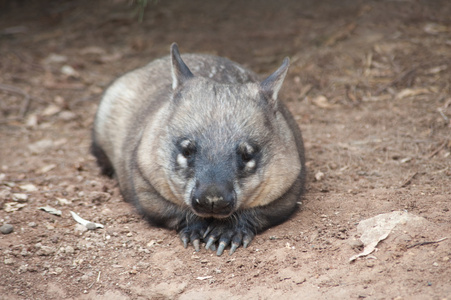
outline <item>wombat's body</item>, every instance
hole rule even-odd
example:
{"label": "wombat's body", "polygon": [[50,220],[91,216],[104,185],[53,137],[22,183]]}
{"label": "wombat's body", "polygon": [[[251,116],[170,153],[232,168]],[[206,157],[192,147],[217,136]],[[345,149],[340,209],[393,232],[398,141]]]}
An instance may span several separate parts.
{"label": "wombat's body", "polygon": [[153,62],[144,67],[126,74],[118,79],[107,89],[99,106],[94,125],[92,150],[104,174],[117,176],[123,197],[132,203],[154,224],[178,230],[185,247],[190,241],[198,251],[200,240],[205,240],[207,248],[213,248],[214,242],[219,241],[218,256],[230,243],[232,253],[241,245],[246,247],[256,233],[286,220],[295,210],[296,204],[303,190],[305,173],[303,144],[300,130],[285,106],[276,98],[288,68],[288,60],[274,73],[261,83],[255,74],[226,59],[207,55],[187,54],[181,58],[175,43],[171,49],[171,55]]}

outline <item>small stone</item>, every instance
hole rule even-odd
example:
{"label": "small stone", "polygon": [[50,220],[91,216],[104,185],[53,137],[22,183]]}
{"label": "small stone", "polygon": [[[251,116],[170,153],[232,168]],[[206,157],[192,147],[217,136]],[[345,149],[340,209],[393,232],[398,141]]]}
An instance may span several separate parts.
{"label": "small stone", "polygon": [[25,265],[21,265],[18,270],[19,274],[24,273],[28,271],[28,264],[23,264]]}
{"label": "small stone", "polygon": [[71,246],[67,246],[66,248],[65,246],[65,253],[69,254],[73,254],[75,253],[75,249]]}
{"label": "small stone", "polygon": [[55,274],[58,275],[62,273],[63,271],[64,270],[60,267],[56,267],[58,268],[55,268]]}
{"label": "small stone", "polygon": [[88,223],[84,226],[89,230],[95,230],[97,227],[95,223],[91,222]]}
{"label": "small stone", "polygon": [[5,258],[4,263],[6,265],[10,265],[14,264],[15,260],[12,258]]}
{"label": "small stone", "polygon": [[38,226],[37,225],[35,222],[29,222],[27,225],[30,227],[34,228]]}
{"label": "small stone", "polygon": [[316,181],[320,181],[324,178],[325,174],[323,172],[319,171],[315,174],[315,177]]}
{"label": "small stone", "polygon": [[442,260],[443,262],[447,262],[451,259],[448,257],[443,257]]}
{"label": "small stone", "polygon": [[13,233],[14,227],[10,224],[5,224],[0,227],[0,232],[3,234],[10,234],[12,231]]}
{"label": "small stone", "polygon": [[0,193],[0,200],[9,200],[11,197],[11,192],[9,190],[5,189],[6,190],[1,190]]}
{"label": "small stone", "polygon": [[47,117],[52,116],[60,112],[61,111],[61,107],[58,107],[60,106],[53,104],[51,104],[45,108],[41,114],[42,116],[46,116]]}
{"label": "small stone", "polygon": [[108,193],[102,192],[90,192],[88,196],[89,200],[94,203],[102,203],[108,201],[111,197],[112,196]]}
{"label": "small stone", "polygon": [[352,249],[356,249],[360,248],[364,246],[363,242],[357,239],[353,239],[349,241],[349,245],[350,245]]}
{"label": "small stone", "polygon": [[40,247],[38,251],[37,250],[36,255],[41,256],[48,256],[53,255],[56,251],[57,250],[53,247],[48,246],[40,245]]}
{"label": "small stone", "polygon": [[367,267],[372,268],[376,265],[375,264],[373,261],[367,261],[365,264]]}
{"label": "small stone", "polygon": [[23,185],[20,185],[19,188],[24,191],[27,192],[34,192],[38,190],[38,189],[35,185],[31,184],[27,184]]}
{"label": "small stone", "polygon": [[64,121],[71,121],[76,119],[77,117],[78,116],[74,113],[70,111],[66,110],[63,111],[58,114],[58,118]]}
{"label": "small stone", "polygon": [[27,201],[28,200],[28,196],[27,194],[19,193],[13,193],[12,197],[14,201],[16,201],[20,203],[23,203]]}

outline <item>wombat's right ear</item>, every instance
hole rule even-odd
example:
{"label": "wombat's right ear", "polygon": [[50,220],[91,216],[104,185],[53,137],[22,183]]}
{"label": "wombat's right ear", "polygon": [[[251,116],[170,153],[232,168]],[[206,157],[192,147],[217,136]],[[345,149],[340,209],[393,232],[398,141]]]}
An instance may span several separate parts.
{"label": "wombat's right ear", "polygon": [[172,81],[172,87],[174,90],[184,82],[194,76],[182,59],[179,52],[178,46],[175,42],[171,46],[171,52],[172,74],[173,83]]}
{"label": "wombat's right ear", "polygon": [[287,56],[283,61],[282,65],[273,73],[262,82],[260,83],[260,87],[263,93],[267,95],[269,101],[276,110],[277,108],[277,104],[278,94],[280,90],[288,70],[289,64],[289,59]]}

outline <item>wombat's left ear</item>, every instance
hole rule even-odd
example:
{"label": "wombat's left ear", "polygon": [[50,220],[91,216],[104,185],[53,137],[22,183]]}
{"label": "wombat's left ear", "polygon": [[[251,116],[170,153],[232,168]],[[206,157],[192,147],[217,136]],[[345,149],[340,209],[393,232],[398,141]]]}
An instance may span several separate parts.
{"label": "wombat's left ear", "polygon": [[171,53],[172,75],[172,80],[173,78],[172,86],[174,90],[184,82],[194,76],[182,59],[179,52],[178,46],[175,42],[171,46]]}
{"label": "wombat's left ear", "polygon": [[287,56],[283,61],[282,65],[273,73],[263,81],[260,84],[261,91],[266,95],[269,101],[273,104],[276,109],[277,105],[277,101],[278,93],[283,83],[285,77],[287,73],[289,65],[289,59]]}

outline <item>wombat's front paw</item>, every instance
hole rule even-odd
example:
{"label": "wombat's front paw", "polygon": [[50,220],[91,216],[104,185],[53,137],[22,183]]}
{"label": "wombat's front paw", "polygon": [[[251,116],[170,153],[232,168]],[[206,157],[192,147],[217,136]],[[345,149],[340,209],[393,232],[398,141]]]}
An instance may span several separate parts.
{"label": "wombat's front paw", "polygon": [[220,241],[217,250],[217,255],[220,256],[228,245],[232,245],[230,247],[229,255],[232,255],[241,244],[245,249],[252,240],[255,234],[251,229],[246,226],[238,226],[228,223],[224,223],[219,221],[215,221],[210,224],[207,229],[203,236],[204,240],[206,244],[205,248],[214,250],[215,242]]}
{"label": "wombat's front paw", "polygon": [[208,227],[208,223],[206,222],[199,221],[188,225],[181,230],[180,230],[179,234],[185,248],[187,248],[187,247],[190,242],[198,253],[200,250],[200,240],[203,238]]}

